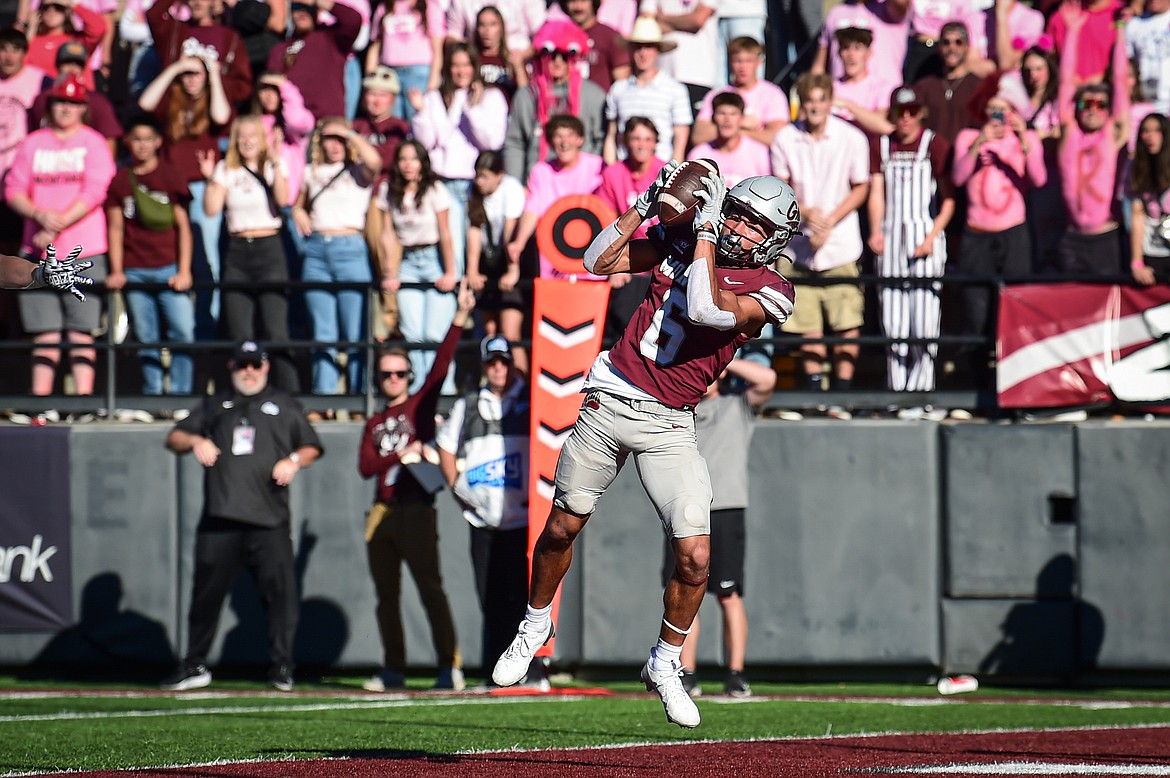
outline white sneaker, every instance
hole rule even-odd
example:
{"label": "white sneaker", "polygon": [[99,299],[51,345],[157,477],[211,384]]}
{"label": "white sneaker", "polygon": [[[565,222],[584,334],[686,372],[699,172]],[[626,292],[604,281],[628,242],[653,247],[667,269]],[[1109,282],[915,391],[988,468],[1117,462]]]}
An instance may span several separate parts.
{"label": "white sneaker", "polygon": [[655,674],[650,667],[649,659],[641,671],[641,679],[645,683],[647,691],[654,691],[658,693],[664,707],[667,719],[681,727],[690,729],[699,726],[700,716],[696,705],[683,687],[681,666],[675,664],[670,671]]}
{"label": "white sneaker", "polygon": [[510,645],[499,658],[492,672],[492,680],[499,686],[513,686],[527,675],[531,662],[537,650],[555,635],[555,628],[551,621],[547,633],[540,635],[525,631],[528,624],[527,619],[521,623],[519,632]]}

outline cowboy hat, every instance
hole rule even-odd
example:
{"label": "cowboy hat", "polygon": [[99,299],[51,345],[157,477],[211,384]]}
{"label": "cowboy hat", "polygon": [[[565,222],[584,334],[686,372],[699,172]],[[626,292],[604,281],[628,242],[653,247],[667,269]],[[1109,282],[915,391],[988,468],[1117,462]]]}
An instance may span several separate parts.
{"label": "cowboy hat", "polygon": [[654,45],[662,52],[668,52],[678,47],[674,41],[664,39],[661,28],[653,18],[646,16],[640,16],[636,19],[630,34],[625,40],[627,45],[638,44],[647,44]]}

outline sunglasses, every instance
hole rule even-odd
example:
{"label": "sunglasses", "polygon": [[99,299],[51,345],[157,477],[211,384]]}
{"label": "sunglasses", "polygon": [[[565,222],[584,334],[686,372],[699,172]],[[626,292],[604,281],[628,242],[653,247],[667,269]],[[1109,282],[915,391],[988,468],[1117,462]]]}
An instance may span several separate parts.
{"label": "sunglasses", "polygon": [[262,360],[248,360],[235,364],[235,370],[240,371],[250,368],[258,370],[261,369],[264,363]]}
{"label": "sunglasses", "polygon": [[958,47],[965,46],[969,43],[965,39],[959,38],[944,38],[939,40],[940,46],[947,46]]}
{"label": "sunglasses", "polygon": [[380,380],[385,380],[389,378],[406,379],[410,374],[410,370],[388,370],[386,371],[380,371],[379,376]]}
{"label": "sunglasses", "polygon": [[1104,111],[1109,109],[1109,102],[1100,98],[1085,98],[1077,102],[1077,109],[1083,111],[1091,108],[1094,109]]}
{"label": "sunglasses", "polygon": [[565,51],[563,50],[556,49],[552,50],[546,50],[544,53],[552,59],[556,59],[559,58],[567,61],[574,52]]}
{"label": "sunglasses", "polygon": [[893,115],[897,118],[901,118],[906,116],[913,117],[918,115],[920,111],[920,107],[916,106],[899,106],[892,109]]}

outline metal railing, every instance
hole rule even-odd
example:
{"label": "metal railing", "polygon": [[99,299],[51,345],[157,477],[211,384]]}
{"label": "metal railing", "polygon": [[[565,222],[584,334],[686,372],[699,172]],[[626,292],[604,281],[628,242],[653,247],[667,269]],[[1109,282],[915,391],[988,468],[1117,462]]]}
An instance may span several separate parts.
{"label": "metal railing", "polygon": [[[891,343],[934,343],[943,349],[982,349],[990,353],[994,346],[994,335],[944,333],[937,338],[892,339],[880,334],[872,307],[867,306],[867,322],[860,336],[851,340],[832,335],[809,339],[783,334],[752,341],[753,347],[771,347],[776,365],[790,364],[792,374],[782,372],[780,386],[769,405],[776,408],[815,409],[831,404],[873,409],[922,405],[971,409],[993,407],[995,398],[963,378],[961,369],[939,381],[942,386],[933,392],[896,392],[884,390],[884,372],[875,368],[884,364],[884,348]],[[129,366],[120,358],[147,348],[188,351],[197,357],[197,379],[212,374],[227,378],[226,362],[237,341],[220,339],[180,343],[164,340],[154,344],[140,344],[131,338],[118,342],[112,304],[115,292],[98,288],[95,293],[104,294],[107,322],[103,336],[95,342],[100,384],[90,396],[60,393],[39,397],[8,387],[0,388],[0,409],[45,410],[113,416],[118,409],[133,408],[156,414],[194,405],[198,395],[147,395],[126,390],[127,372],[142,375],[136,359]],[[440,343],[375,339],[381,312],[378,284],[288,282],[280,286],[293,296],[309,288],[336,291],[359,288],[367,292],[367,337],[360,341],[321,342],[306,338],[262,342],[266,350],[287,350],[303,357],[320,348],[361,349],[367,368],[367,378],[360,390],[345,394],[321,395],[301,392],[296,396],[308,408],[327,408],[369,415],[381,404],[377,385],[370,379],[380,348],[396,345],[411,349],[436,349]],[[821,392],[795,389],[796,355],[800,343],[819,343],[831,346],[851,342],[862,346],[858,374],[864,377],[848,390]],[[866,274],[854,279],[797,278],[798,285],[863,284],[869,298],[883,286],[936,285],[943,287],[989,286],[997,297],[999,289],[1010,284],[1073,282],[1111,284],[1131,284],[1130,276],[1076,276],[1037,275],[989,278],[954,274],[938,278],[889,278]],[[258,291],[272,288],[271,284],[198,282],[192,293],[229,290]],[[25,340],[0,340],[0,355],[43,347]],[[456,359],[476,360],[478,366],[478,343],[466,338],[458,347]],[[165,284],[127,284],[123,291],[138,290],[153,292],[169,290]],[[7,384],[28,382],[8,369]],[[60,343],[62,352],[88,345]],[[402,284],[403,288],[430,288],[430,284]],[[871,363],[872,371],[861,371],[861,362]],[[202,380],[197,389],[208,389],[211,383]],[[532,343],[525,339],[517,345],[528,349]],[[521,281],[522,286],[531,290],[531,281]]]}

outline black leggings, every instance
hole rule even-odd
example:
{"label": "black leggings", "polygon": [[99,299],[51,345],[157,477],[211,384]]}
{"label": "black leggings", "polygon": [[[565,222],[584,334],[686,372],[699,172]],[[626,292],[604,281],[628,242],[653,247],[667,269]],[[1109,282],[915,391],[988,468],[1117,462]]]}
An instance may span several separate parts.
{"label": "black leggings", "polygon": [[[222,322],[226,339],[237,341],[248,339],[279,342],[289,340],[288,309],[288,266],[281,236],[275,235],[256,238],[230,237],[222,262],[222,281],[226,284],[238,282],[260,282],[274,284],[270,289],[225,289],[222,296]],[[299,392],[299,380],[288,348],[268,348],[272,361],[272,381],[275,386],[293,393]]]}

